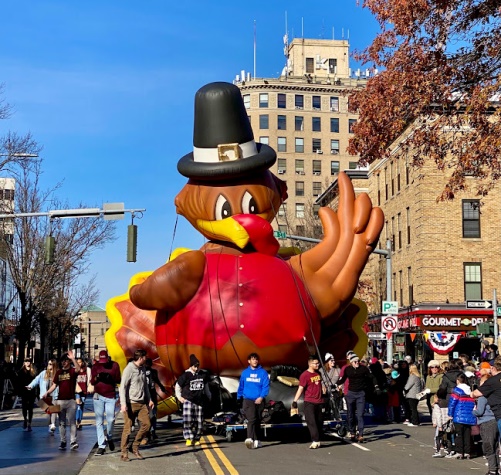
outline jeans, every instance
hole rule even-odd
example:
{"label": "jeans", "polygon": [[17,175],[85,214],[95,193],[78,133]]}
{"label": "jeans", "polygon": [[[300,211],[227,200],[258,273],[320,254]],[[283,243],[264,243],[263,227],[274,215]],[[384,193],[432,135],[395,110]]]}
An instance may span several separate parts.
{"label": "jeans", "polygon": [[81,422],[83,418],[83,414],[86,397],[83,393],[77,393],[75,397],[77,403],[76,412],[76,422],[79,423]]}
{"label": "jeans", "polygon": [[[347,404],[347,413],[348,429],[353,437],[356,433],[356,424],[358,427],[358,432],[360,437],[364,436],[363,435],[364,429],[364,421],[363,417],[365,406],[365,391],[350,391],[349,389],[347,395],[345,396]],[[355,417],[357,421],[355,423]]]}
{"label": "jeans", "polygon": [[107,398],[96,393],[95,393],[93,401],[96,424],[96,429],[99,448],[106,448],[106,439],[104,433],[104,415],[106,412],[107,430],[107,435],[108,439],[112,439],[115,420],[115,405],[116,401],[115,398]]}
{"label": "jeans", "polygon": [[76,403],[74,399],[70,400],[56,400],[55,404],[60,406],[61,410],[59,414],[60,428],[60,439],[61,443],[66,443],[66,433],[67,419],[70,425],[70,442],[73,443],[77,441],[77,434],[75,414],[76,412]]}

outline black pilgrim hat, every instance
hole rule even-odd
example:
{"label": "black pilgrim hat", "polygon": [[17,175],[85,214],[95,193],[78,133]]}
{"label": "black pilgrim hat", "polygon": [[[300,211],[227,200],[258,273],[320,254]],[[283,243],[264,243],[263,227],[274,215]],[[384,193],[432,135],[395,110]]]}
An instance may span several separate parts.
{"label": "black pilgrim hat", "polygon": [[239,88],[233,84],[222,82],[215,82],[206,85],[197,91],[195,98],[193,152],[188,153],[179,160],[177,167],[180,173],[189,178],[202,181],[217,181],[237,178],[268,169],[276,162],[276,152],[266,144],[256,143]]}

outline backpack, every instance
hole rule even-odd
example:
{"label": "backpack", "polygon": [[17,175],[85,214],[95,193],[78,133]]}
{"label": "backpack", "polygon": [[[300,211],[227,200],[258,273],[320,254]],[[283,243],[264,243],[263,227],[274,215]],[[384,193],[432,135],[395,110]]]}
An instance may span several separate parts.
{"label": "backpack", "polygon": [[276,424],[286,422],[290,419],[290,415],[282,401],[275,401],[271,400],[265,404],[262,415],[262,423]]}

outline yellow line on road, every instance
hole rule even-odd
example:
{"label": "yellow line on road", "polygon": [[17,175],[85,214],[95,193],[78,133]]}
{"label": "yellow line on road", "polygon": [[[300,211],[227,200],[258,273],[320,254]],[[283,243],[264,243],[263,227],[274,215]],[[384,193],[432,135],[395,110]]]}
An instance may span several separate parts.
{"label": "yellow line on road", "polygon": [[208,439],[211,443],[214,450],[227,469],[229,471],[230,475],[239,475],[239,473],[224,454],[220,448],[218,447],[217,443],[212,435],[208,435],[207,437]]}
{"label": "yellow line on road", "polygon": [[202,441],[201,446],[206,456],[216,475],[224,475],[224,471],[222,469],[219,465],[215,458],[212,454],[209,447],[208,446],[204,437],[202,437]]}

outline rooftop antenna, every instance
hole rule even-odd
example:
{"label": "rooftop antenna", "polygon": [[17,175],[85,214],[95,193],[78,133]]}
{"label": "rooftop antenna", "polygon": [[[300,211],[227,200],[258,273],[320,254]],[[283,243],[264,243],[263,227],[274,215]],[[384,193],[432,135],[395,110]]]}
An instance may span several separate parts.
{"label": "rooftop antenna", "polygon": [[254,68],[253,72],[254,78],[258,77],[256,75],[256,20],[254,20]]}

